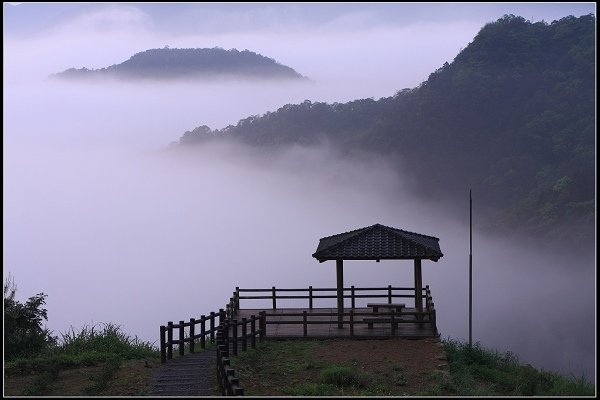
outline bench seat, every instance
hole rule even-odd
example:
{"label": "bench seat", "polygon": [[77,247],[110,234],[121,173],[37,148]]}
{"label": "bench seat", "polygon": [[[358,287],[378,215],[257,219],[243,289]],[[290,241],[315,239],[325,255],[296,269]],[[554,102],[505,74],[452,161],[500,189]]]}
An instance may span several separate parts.
{"label": "bench seat", "polygon": [[[392,323],[392,319],[388,317],[376,317],[372,318],[364,318],[363,321],[368,323],[368,329],[372,329],[374,323],[385,323],[390,324]],[[394,318],[393,323],[394,328],[397,328],[398,321],[403,319],[399,318]]]}
{"label": "bench seat", "polygon": [[373,308],[373,313],[377,313],[379,308],[384,308],[395,309],[401,313],[402,309],[406,307],[404,303],[368,303],[366,307]]}

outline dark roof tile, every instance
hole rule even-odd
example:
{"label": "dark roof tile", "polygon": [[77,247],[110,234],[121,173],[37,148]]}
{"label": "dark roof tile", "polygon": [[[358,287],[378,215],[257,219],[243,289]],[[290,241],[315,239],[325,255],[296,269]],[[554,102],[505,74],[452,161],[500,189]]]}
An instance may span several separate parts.
{"label": "dark roof tile", "polygon": [[380,224],[376,224],[371,226],[327,237],[321,238],[316,251],[313,256],[321,262],[334,259],[355,260],[402,259],[429,259],[436,261],[443,256],[440,249],[438,238],[389,227]]}

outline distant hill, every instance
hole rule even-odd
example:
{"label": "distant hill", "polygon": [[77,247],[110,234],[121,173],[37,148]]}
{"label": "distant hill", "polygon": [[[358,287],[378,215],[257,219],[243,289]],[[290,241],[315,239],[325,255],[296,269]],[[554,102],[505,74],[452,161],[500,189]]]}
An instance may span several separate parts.
{"label": "distant hill", "polygon": [[526,234],[528,238],[539,238],[542,242],[579,247],[593,245],[595,216],[595,15],[577,17],[569,16],[549,24],[542,22],[531,23],[520,17],[508,15],[483,27],[475,38],[450,64],[446,63],[417,88],[398,91],[394,96],[376,100],[364,99],[342,104],[311,103],[288,104],[276,111],[240,120],[237,125],[214,131],[204,125],[184,133],[178,143],[185,145],[226,137],[269,149],[294,143],[316,144],[325,139],[350,154],[361,150],[390,156],[404,173],[414,179],[414,191],[425,197],[438,200],[463,216],[468,208],[468,191],[473,189],[478,222],[491,230],[511,235]]}
{"label": "distant hill", "polygon": [[226,78],[230,77],[252,79],[289,79],[300,80],[307,79],[291,68],[280,64],[272,59],[247,50],[239,51],[235,49],[227,50],[217,47],[213,48],[179,49],[166,47],[161,49],[151,49],[136,54],[123,63],[99,69],[71,68],[51,76],[63,79],[80,79],[110,77],[130,80],[145,79],[210,78]]}

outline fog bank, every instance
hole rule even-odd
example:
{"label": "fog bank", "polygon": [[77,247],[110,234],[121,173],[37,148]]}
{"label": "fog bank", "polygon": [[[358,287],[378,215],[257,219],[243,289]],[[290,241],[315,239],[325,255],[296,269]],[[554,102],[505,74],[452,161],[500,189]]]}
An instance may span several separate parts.
{"label": "fog bank", "polygon": [[[468,338],[468,199],[466,193],[464,219],[452,220],[430,203],[415,199],[406,189],[402,171],[392,169],[393,164],[377,157],[349,160],[340,157],[335,148],[292,148],[272,154],[232,144],[215,144],[167,151],[165,141],[192,119],[187,114],[225,120],[232,117],[181,107],[165,107],[176,94],[167,90],[157,105],[147,99],[154,88],[142,88],[135,96],[127,89],[49,85],[35,96],[25,87],[14,88],[6,112],[4,150],[4,268],[14,276],[21,300],[42,291],[48,295],[48,327],[56,333],[100,322],[114,322],[143,340],[157,342],[159,325],[222,309],[236,287],[330,287],[335,285],[335,266],[311,258],[320,238],[377,223],[438,237],[444,257],[437,263],[426,261],[423,266],[423,282],[431,287],[442,337],[463,340]],[[575,259],[568,253],[534,253],[526,244],[490,239],[475,231],[474,244],[474,340],[487,347],[514,352],[526,363],[567,374],[593,376],[595,347],[594,254]],[[406,261],[356,262],[345,263],[345,284],[359,286],[412,285],[412,263]],[[194,87],[218,105],[228,104],[235,96],[219,98],[209,87]]]}

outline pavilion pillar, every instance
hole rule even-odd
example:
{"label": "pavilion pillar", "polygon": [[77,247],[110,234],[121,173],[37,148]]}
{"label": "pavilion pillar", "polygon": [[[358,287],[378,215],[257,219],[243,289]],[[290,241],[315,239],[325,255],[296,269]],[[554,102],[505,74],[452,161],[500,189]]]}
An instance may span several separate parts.
{"label": "pavilion pillar", "polygon": [[423,311],[422,298],[422,280],[421,263],[421,259],[414,259],[414,271],[415,293],[415,307],[416,311],[421,312]]}
{"label": "pavilion pillar", "polygon": [[338,328],[343,328],[343,320],[344,302],[343,293],[344,295],[343,286],[343,260],[338,259],[336,262],[337,289],[337,297],[338,319]]}

